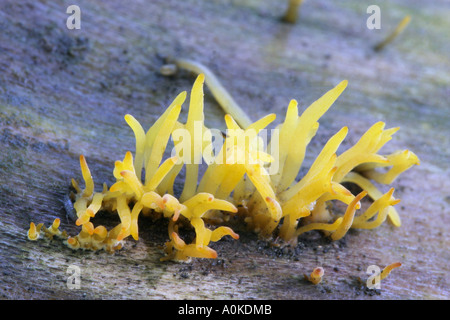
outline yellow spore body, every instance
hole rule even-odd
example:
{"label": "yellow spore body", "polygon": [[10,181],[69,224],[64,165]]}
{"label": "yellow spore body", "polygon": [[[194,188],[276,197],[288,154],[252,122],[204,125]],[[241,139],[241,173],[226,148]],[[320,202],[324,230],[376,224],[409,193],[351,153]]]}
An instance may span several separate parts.
{"label": "yellow spore body", "polygon": [[[35,241],[43,233],[48,237],[62,237],[71,249],[105,250],[112,253],[122,247],[125,239],[130,236],[135,240],[139,240],[138,219],[141,213],[154,219],[169,218],[168,240],[165,259],[186,260],[193,258],[217,258],[217,252],[208,246],[226,235],[236,239],[240,238],[230,227],[223,224],[236,214],[251,228],[265,238],[276,236],[294,245],[299,235],[312,230],[321,230],[333,240],[342,239],[350,228],[372,229],[382,224],[388,218],[396,226],[400,226],[400,217],[393,207],[399,201],[393,197],[394,188],[383,194],[372,182],[387,184],[394,181],[400,173],[419,163],[417,156],[409,150],[400,151],[384,156],[377,153],[399,128],[384,129],[384,122],[375,123],[354,146],[337,156],[337,150],[350,130],[345,126],[329,139],[305,175],[296,180],[302,167],[308,145],[318,131],[320,119],[347,87],[347,81],[343,81],[323,95],[300,115],[296,100],[290,102],[284,120],[277,128],[278,138],[272,138],[266,148],[260,135],[276,118],[275,114],[268,115],[255,122],[239,118],[243,111],[233,102],[230,110],[238,119],[229,114],[224,115],[228,130],[222,145],[215,154],[211,152],[212,132],[204,123],[203,88],[206,75],[200,74],[194,84],[190,96],[187,121],[184,125],[178,119],[182,105],[186,99],[186,91],[179,94],[162,115],[147,132],[133,116],[125,114],[125,121],[133,131],[136,141],[135,157],[129,150],[122,159],[114,162],[113,175],[116,181],[109,189],[105,184],[101,191],[96,191],[93,179],[85,157],[79,156],[84,189],[73,179],[72,185],[76,192],[73,205],[77,216],[76,225],[81,227],[80,233],[72,238],[60,231],[58,218],[49,228],[31,223],[28,238]],[[100,211],[114,212],[120,217],[120,223],[109,231],[103,226],[95,226],[91,220]],[[331,201],[340,201],[348,206],[344,216],[336,216],[326,208]],[[186,173],[181,196],[174,195],[174,182],[184,166]],[[356,214],[365,194],[375,201],[364,213]],[[186,243],[180,230],[183,226],[190,228],[196,233],[192,243]],[[355,196],[344,186],[344,182],[356,183],[364,190]],[[170,137],[174,142],[177,155],[164,159]],[[203,177],[199,176],[199,163],[207,157],[210,161]],[[217,79],[208,74],[205,82],[215,85]],[[222,103],[231,99],[224,99],[223,86],[218,93]],[[178,64],[192,66],[189,62],[179,60]],[[176,139],[180,133],[184,135],[182,139]]]}
{"label": "yellow spore body", "polygon": [[397,263],[393,263],[385,267],[382,271],[380,275],[380,280],[382,280],[386,278],[390,273],[393,269],[400,267],[402,264],[399,262],[395,262]]}
{"label": "yellow spore body", "polygon": [[324,269],[321,267],[316,267],[311,273],[308,279],[308,276],[307,278],[308,280],[315,285],[319,284],[321,282],[324,275]]}

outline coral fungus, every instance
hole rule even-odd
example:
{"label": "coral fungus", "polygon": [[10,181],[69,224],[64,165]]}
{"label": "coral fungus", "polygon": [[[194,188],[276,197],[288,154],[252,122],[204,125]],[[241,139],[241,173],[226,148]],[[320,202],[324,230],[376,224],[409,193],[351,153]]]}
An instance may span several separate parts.
{"label": "coral fungus", "polygon": [[[384,194],[372,183],[389,184],[401,173],[420,161],[411,151],[399,151],[385,157],[377,153],[398,129],[384,129],[384,122],[375,123],[355,145],[339,155],[335,153],[349,131],[345,126],[329,139],[305,175],[297,180],[309,143],[318,130],[320,117],[327,111],[347,86],[347,81],[343,81],[325,94],[300,114],[296,100],[290,101],[284,121],[273,131],[270,142],[266,146],[260,134],[276,119],[274,113],[252,123],[247,119],[235,119],[230,113],[225,116],[227,131],[224,141],[215,151],[212,147],[214,130],[206,127],[204,123],[203,96],[204,74],[199,74],[191,90],[187,121],[183,124],[178,119],[181,108],[187,97],[187,92],[181,92],[147,132],[134,117],[127,114],[124,119],[135,135],[135,155],[127,151],[123,159],[115,162],[113,172],[116,182],[108,188],[106,184],[97,192],[85,156],[79,156],[84,189],[73,179],[72,185],[76,192],[72,198],[76,216],[76,225],[82,228],[78,235],[70,237],[59,231],[59,219],[49,228],[31,223],[28,238],[35,241],[42,234],[64,238],[67,245],[73,249],[105,250],[111,252],[122,248],[124,240],[130,236],[135,240],[139,239],[138,220],[140,215],[169,219],[168,241],[165,246],[166,259],[187,260],[192,257],[217,258],[217,253],[209,245],[225,236],[240,238],[227,223],[232,215],[266,239],[275,235],[294,245],[299,235],[310,230],[321,230],[333,240],[342,239],[350,228],[371,229],[377,227],[388,218],[396,226],[400,226],[400,217],[393,207],[398,201],[393,196],[393,188]],[[109,231],[103,226],[94,226],[92,219],[100,211],[116,212],[121,222]],[[328,209],[330,201],[340,201],[347,205],[346,214],[339,216]],[[184,167],[185,179],[181,194],[174,193],[175,179]],[[374,202],[362,214],[356,214],[367,194]],[[364,190],[354,196],[343,183],[355,183]],[[181,228],[194,230],[195,236],[190,244],[188,238],[181,232]],[[164,158],[170,138],[174,143],[171,157]],[[204,162],[208,165],[201,178],[199,167]]]}

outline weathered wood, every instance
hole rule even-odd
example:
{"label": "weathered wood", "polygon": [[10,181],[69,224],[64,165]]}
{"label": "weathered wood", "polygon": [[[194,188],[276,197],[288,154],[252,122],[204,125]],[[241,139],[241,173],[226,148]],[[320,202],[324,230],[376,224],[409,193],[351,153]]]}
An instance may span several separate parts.
{"label": "weathered wood", "polygon": [[[368,1],[304,1],[298,23],[290,26],[279,21],[287,5],[281,1],[133,1],[76,1],[82,12],[82,30],[67,30],[66,23],[68,2],[12,0],[0,4],[0,266],[0,297],[7,299],[185,299],[449,299],[449,203],[450,114],[448,104],[450,76],[449,4],[445,2],[381,1],[382,30],[367,30],[366,25]],[[218,260],[196,260],[189,264],[158,261],[163,255],[161,248],[167,239],[167,222],[140,219],[140,241],[129,240],[124,249],[113,255],[102,252],[73,252],[58,241],[27,241],[26,234],[30,221],[49,223],[59,217],[63,228],[73,235],[79,231],[65,216],[63,202],[71,177],[81,179],[78,156],[85,154],[98,188],[103,181],[111,185],[113,164],[129,150],[134,150],[134,139],[122,116],[131,113],[145,126],[149,127],[179,92],[190,89],[195,77],[183,70],[173,77],[163,77],[158,72],[166,55],[198,60],[211,68],[237,101],[254,120],[274,111],[282,119],[290,98],[296,98],[304,108],[344,78],[349,80],[348,88],[321,121],[321,128],[310,146],[306,161],[311,162],[329,136],[346,124],[350,131],[343,148],[353,144],[371,124],[383,119],[389,127],[401,126],[400,130],[383,150],[387,153],[402,148],[412,149],[421,158],[421,165],[405,173],[394,183],[403,224],[399,229],[386,224],[374,230],[351,231],[343,240],[332,243],[313,231],[301,238],[297,249],[281,248],[260,240],[253,234],[240,230],[241,240],[223,240],[213,245],[219,255]],[[384,266],[397,261],[404,264],[383,281],[380,294],[371,294],[356,278],[365,279],[368,265]],[[377,54],[372,49],[407,13],[413,19],[402,36]],[[210,127],[224,129],[223,112],[206,89],[205,94],[206,124]],[[69,290],[66,284],[70,264],[81,267],[81,289]],[[315,287],[302,278],[317,266],[325,268],[324,281]],[[115,225],[117,217],[100,217],[106,225]],[[187,117],[185,107],[180,117]]]}

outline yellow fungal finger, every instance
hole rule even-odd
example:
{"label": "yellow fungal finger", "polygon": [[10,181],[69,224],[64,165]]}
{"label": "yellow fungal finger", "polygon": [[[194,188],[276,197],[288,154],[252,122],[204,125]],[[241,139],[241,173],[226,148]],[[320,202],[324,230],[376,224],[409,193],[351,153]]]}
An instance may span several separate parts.
{"label": "yellow fungal finger", "polygon": [[[86,213],[87,207],[88,199],[84,197],[80,197],[74,202],[73,206],[76,212],[78,218],[77,220],[77,225],[81,225],[89,220],[89,214]],[[80,221],[78,221],[79,218]]]}
{"label": "yellow fungal finger", "polygon": [[214,196],[213,195],[209,193],[208,193],[203,192],[199,193],[187,200],[183,202],[183,206],[184,205],[189,208],[192,209],[198,205],[205,203],[209,203],[213,201],[214,200]]}
{"label": "yellow fungal finger", "polygon": [[246,165],[246,168],[248,177],[251,181],[260,195],[264,199],[270,214],[273,220],[278,221],[282,216],[282,210],[274,191],[270,183],[268,176],[263,167],[258,164],[253,165]]}
{"label": "yellow fungal finger", "polygon": [[174,245],[177,250],[183,250],[186,246],[185,242],[180,238],[176,232],[172,232],[171,235]]}
{"label": "yellow fungal finger", "polygon": [[315,132],[317,128],[316,124],[319,119],[331,106],[345,89],[348,82],[344,80],[309,106],[298,119],[297,127],[293,136],[296,138],[292,140],[292,144],[286,159],[282,175],[279,184],[279,190],[284,190],[290,186],[295,179],[304,160],[306,148]]}
{"label": "yellow fungal finger", "polygon": [[273,141],[271,140],[268,149],[272,150],[274,145],[278,145],[278,151],[275,155],[277,158],[273,161],[277,161],[278,165],[278,172],[271,177],[273,183],[276,188],[277,192],[280,192],[279,184],[283,171],[285,162],[291,147],[291,139],[297,126],[298,118],[298,105],[297,101],[293,99],[289,103],[284,122],[283,122],[279,128],[279,136],[277,140]]}
{"label": "yellow fungal finger", "polygon": [[216,259],[217,257],[217,252],[209,247],[205,246],[198,248],[193,244],[189,244],[183,249],[182,253],[182,257],[204,258],[212,259]]}
{"label": "yellow fungal finger", "polygon": [[80,226],[88,222],[89,222],[91,216],[89,211],[86,210],[84,213],[82,213],[76,221],[76,225],[79,226]]}
{"label": "yellow fungal finger", "polygon": [[129,170],[125,170],[120,173],[123,178],[124,178],[124,182],[128,184],[128,185],[133,191],[136,197],[136,199],[141,199],[141,198],[144,193],[144,189],[142,184],[134,173],[135,172],[127,171]]}
{"label": "yellow fungal finger", "polygon": [[173,215],[173,221],[177,220],[181,212],[182,212],[187,215],[187,207],[179,202],[177,198],[169,194],[165,194],[162,198],[164,213],[164,217],[169,217]]}
{"label": "yellow fungal finger", "polygon": [[67,244],[70,248],[76,250],[74,249],[79,249],[81,247],[80,243],[76,237],[69,237],[67,240]]}
{"label": "yellow fungal finger", "polygon": [[121,181],[122,177],[120,173],[125,170],[130,171],[135,174],[135,168],[133,164],[133,158],[132,153],[128,151],[125,156],[123,161],[116,161],[113,173],[116,178],[117,179]]}
{"label": "yellow fungal finger", "polygon": [[258,133],[265,128],[276,119],[276,114],[272,113],[272,114],[267,115],[262,118],[251,124],[246,128],[245,129],[244,127],[245,131],[249,131],[252,132],[252,130],[256,133]]}
{"label": "yellow fungal finger", "polygon": [[[173,116],[173,108],[177,108],[183,104],[187,96],[187,92],[183,91],[177,96],[166,110],[146,133],[146,137],[144,157],[144,163],[146,166],[148,162],[153,149],[154,144],[158,136],[159,138],[163,137],[160,135],[158,135],[162,128],[166,127],[165,130],[167,129],[167,119],[169,115]],[[154,156],[156,157],[156,153]]]}
{"label": "yellow fungal finger", "polygon": [[317,205],[319,206],[330,200],[338,200],[348,205],[354,198],[354,196],[349,190],[339,183],[332,181],[331,184],[331,192],[328,192],[322,195],[316,202],[316,207]]}
{"label": "yellow fungal finger", "polygon": [[47,229],[48,235],[52,236],[57,235],[58,237],[61,233],[61,231],[59,229],[60,224],[60,220],[59,218],[55,218],[51,226]]}
{"label": "yellow fungal finger", "polygon": [[83,224],[82,227],[82,231],[85,232],[90,235],[93,235],[95,229],[94,228],[93,224],[90,222]]}
{"label": "yellow fungal finger", "polygon": [[79,194],[83,193],[82,192],[82,191],[77,182],[72,177],[71,182],[72,186],[76,191]]}
{"label": "yellow fungal finger", "polygon": [[99,226],[94,229],[94,231],[91,240],[91,249],[94,250],[99,250],[106,247],[105,240],[107,236],[108,232],[104,226]]}
{"label": "yellow fungal finger", "polygon": [[162,197],[157,193],[153,191],[151,191],[143,194],[140,201],[145,207],[153,209],[160,208],[158,209],[164,210],[164,206],[163,197]]}
{"label": "yellow fungal finger", "polygon": [[[146,170],[145,179],[146,185],[150,184],[150,180],[155,176],[164,163],[159,167],[167,145],[170,136],[173,128],[178,118],[179,114],[181,110],[181,105],[176,105],[171,111],[168,115],[166,120],[162,125],[160,131],[157,133],[152,147],[150,156],[146,164],[145,169]],[[168,173],[166,172],[164,175]]]}
{"label": "yellow fungal finger", "polygon": [[375,153],[391,138],[390,136],[396,131],[390,130],[384,130],[385,124],[384,122],[378,122],[368,129],[354,146],[350,148],[337,157],[336,164],[338,168],[333,180],[337,182],[342,182],[342,180],[351,170],[360,165],[373,162],[380,163],[388,163],[388,160],[384,157]]}
{"label": "yellow fungal finger", "polygon": [[197,217],[193,217],[190,221],[195,230],[196,238],[195,242],[197,249],[201,247],[206,246],[209,244],[211,236],[211,230],[206,229],[203,219]]}
{"label": "yellow fungal finger", "polygon": [[54,231],[58,230],[58,229],[60,225],[60,219],[58,218],[56,218],[52,224],[51,229]]}
{"label": "yellow fungal finger", "polygon": [[95,193],[93,196],[93,198],[91,204],[88,206],[87,211],[88,209],[91,213],[91,217],[93,217],[100,209],[102,205],[102,202],[105,195],[104,193]]}
{"label": "yellow fungal finger", "polygon": [[202,203],[201,203],[192,208],[188,207],[190,209],[192,218],[193,217],[200,217],[208,211],[211,210],[218,210],[231,212],[235,213],[237,212],[237,208],[231,203],[227,201],[218,199],[212,199],[214,200]]}
{"label": "yellow fungal finger", "polygon": [[313,230],[314,230],[335,231],[342,223],[343,219],[342,217],[338,217],[332,224],[322,223],[311,223],[301,227],[297,229],[297,236],[306,232]]}
{"label": "yellow fungal finger", "polygon": [[316,267],[312,272],[310,275],[309,280],[312,283],[316,285],[320,283],[321,282],[324,275],[324,269],[321,267]]}
{"label": "yellow fungal finger", "polygon": [[222,226],[217,228],[213,231],[212,232],[211,237],[211,241],[215,242],[220,240],[223,237],[227,235],[229,235],[234,239],[239,239],[239,235],[234,232],[231,228]]}
{"label": "yellow fungal finger", "polygon": [[104,193],[94,193],[91,204],[86,208],[85,207],[85,206],[87,202],[80,199],[80,200],[84,202],[78,204],[78,202],[76,208],[74,204],[74,206],[78,214],[79,211],[80,213],[76,221],[76,225],[80,226],[89,221],[91,217],[94,217],[96,213],[100,210],[102,203],[103,199],[105,195]]}
{"label": "yellow fungal finger", "polygon": [[[407,170],[414,165],[419,165],[420,161],[416,155],[412,152],[408,150],[404,150],[402,151],[398,151],[384,157],[387,159],[387,163],[374,163],[364,164],[356,168],[357,171],[362,173],[366,177],[375,181],[379,183],[385,184],[389,184],[393,182],[401,173]],[[387,166],[392,166],[388,171],[384,173],[376,171],[375,168],[380,167],[384,167]]]}
{"label": "yellow fungal finger", "polygon": [[290,23],[296,23],[299,15],[299,8],[303,2],[303,0],[288,0],[288,7],[283,17],[282,18],[283,21]]}
{"label": "yellow fungal finger", "polygon": [[331,234],[331,239],[335,241],[341,239],[347,232],[350,228],[351,227],[356,209],[360,207],[359,201],[368,194],[367,193],[366,191],[362,191],[362,192],[358,194],[355,198],[348,206],[341,223],[336,230],[336,231]]}
{"label": "yellow fungal finger", "polygon": [[137,202],[134,206],[131,213],[131,218],[130,233],[134,240],[138,240],[139,239],[138,230],[138,217],[140,213],[143,208],[143,205],[139,202]]}
{"label": "yellow fungal finger", "polygon": [[[374,200],[379,199],[383,194],[378,190],[374,184],[373,184],[367,179],[363,177],[359,174],[354,172],[349,172],[342,180],[342,182],[351,182],[356,184],[364,190],[367,191],[369,196]],[[400,227],[401,223],[400,217],[397,211],[394,207],[390,206],[388,210],[388,216],[392,224],[397,227]]]}
{"label": "yellow fungal finger", "polygon": [[147,191],[155,191],[158,186],[164,178],[174,166],[178,159],[177,157],[171,157],[163,162],[159,167],[151,178],[150,177],[148,181],[146,184],[144,189]]}
{"label": "yellow fungal finger", "polygon": [[289,198],[293,197],[296,194],[309,183],[310,183],[315,179],[330,172],[336,164],[337,158],[335,153],[339,146],[347,135],[348,129],[347,127],[344,127],[332,137],[328,141],[310,168],[308,172],[299,182],[292,186],[284,192],[284,197]]}
{"label": "yellow fungal finger", "polygon": [[136,152],[135,156],[134,165],[138,179],[141,180],[141,174],[143,166],[144,160],[145,145],[146,139],[145,131],[137,120],[131,115],[125,115],[125,120],[130,127],[133,131],[135,135],[136,145]]}
{"label": "yellow fungal finger", "polygon": [[[395,189],[391,188],[388,192],[376,200],[371,205],[363,214],[355,218],[352,225],[352,228],[368,229],[372,229],[377,227],[381,225],[387,217],[390,207],[400,202],[401,201],[392,197],[393,193]],[[378,216],[375,220],[369,221],[377,212],[378,212]]]}
{"label": "yellow fungal finger", "polygon": [[94,234],[98,236],[100,240],[101,238],[102,240],[106,238],[107,234],[108,233],[106,228],[103,226],[99,226],[94,229]]}
{"label": "yellow fungal finger", "polygon": [[129,235],[129,231],[131,223],[131,214],[130,210],[126,201],[126,197],[124,195],[120,195],[117,199],[117,209],[121,222],[121,230],[117,238],[118,241],[120,241]]}
{"label": "yellow fungal finger", "polygon": [[120,241],[117,240],[118,235],[121,233],[122,229],[122,224],[118,224],[118,225],[109,231],[108,232],[106,241],[110,243],[109,244],[111,247],[119,243]]}
{"label": "yellow fungal finger", "polygon": [[110,187],[110,192],[114,193],[117,192],[126,194],[130,194],[130,195],[134,193],[133,189],[124,181],[119,181],[115,183]]}
{"label": "yellow fungal finger", "polygon": [[186,165],[186,170],[184,186],[180,199],[182,202],[187,199],[192,197],[195,193],[198,181],[198,164],[202,162],[203,142],[203,134],[205,130],[204,126],[203,95],[204,95],[203,91],[204,75],[200,74],[195,81],[191,91],[188,116],[187,121],[184,127],[189,134],[190,142],[190,149],[184,156],[184,161]]}
{"label": "yellow fungal finger", "polygon": [[245,167],[240,165],[232,165],[228,170],[224,171],[225,173],[223,178],[215,194],[216,197],[222,199],[227,199],[233,191],[234,189],[236,193],[237,186],[244,176],[246,171]]}
{"label": "yellow fungal finger", "polygon": [[271,213],[271,217],[273,220],[278,222],[281,219],[282,215],[282,210],[281,206],[277,200],[268,196],[265,199],[265,201],[270,213]]}
{"label": "yellow fungal finger", "polygon": [[39,232],[37,230],[36,226],[32,221],[30,224],[30,227],[28,231],[28,239],[33,241],[38,239],[39,237]]}
{"label": "yellow fungal finger", "polygon": [[386,278],[390,273],[393,269],[400,267],[402,264],[399,262],[395,262],[397,263],[393,263],[385,267],[382,271],[380,276],[380,280],[382,280]]}
{"label": "yellow fungal finger", "polygon": [[94,182],[90,171],[85,158],[83,155],[80,155],[80,164],[82,172],[82,175],[85,182],[85,188],[83,194],[84,197],[90,197],[92,194],[94,190]]}
{"label": "yellow fungal finger", "polygon": [[402,33],[409,23],[411,19],[412,18],[408,15],[404,17],[393,31],[392,33],[387,36],[384,40],[379,43],[374,47],[375,51],[381,51],[384,47],[390,43]]}

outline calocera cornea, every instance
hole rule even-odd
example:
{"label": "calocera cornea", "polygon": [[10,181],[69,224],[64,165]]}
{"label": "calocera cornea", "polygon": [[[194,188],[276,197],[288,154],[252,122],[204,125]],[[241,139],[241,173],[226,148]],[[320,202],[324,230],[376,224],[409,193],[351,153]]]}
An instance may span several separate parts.
{"label": "calocera cornea", "polygon": [[[303,164],[308,145],[317,132],[320,119],[347,87],[347,81],[343,81],[326,93],[300,114],[296,100],[290,102],[283,122],[277,127],[279,140],[270,142],[266,149],[261,149],[260,132],[268,127],[277,117],[273,113],[253,122],[234,101],[226,107],[225,123],[228,129],[221,148],[216,154],[211,153],[212,133],[204,123],[203,84],[209,83],[221,103],[232,101],[222,87],[216,89],[217,80],[211,77],[211,73],[199,73],[191,91],[187,121],[183,124],[177,119],[187,96],[186,92],[180,93],[156,122],[146,131],[132,115],[125,115],[125,120],[135,135],[135,155],[128,151],[123,159],[115,162],[113,172],[116,181],[109,189],[105,184],[97,192],[85,156],[79,156],[84,189],[73,179],[72,184],[76,192],[73,206],[76,212],[76,225],[81,227],[80,233],[73,237],[65,237],[65,243],[72,249],[103,250],[113,252],[123,247],[125,238],[139,239],[138,220],[140,215],[169,219],[168,241],[165,246],[166,260],[188,260],[192,258],[217,258],[217,253],[209,245],[227,235],[237,240],[240,236],[224,223],[237,213],[241,222],[266,239],[275,235],[294,245],[300,234],[313,230],[321,230],[333,240],[342,239],[350,228],[373,229],[388,219],[396,226],[400,226],[400,217],[393,207],[399,201],[393,197],[393,187],[386,194],[379,191],[372,181],[382,184],[393,182],[400,173],[419,163],[418,157],[408,150],[384,156],[377,153],[399,128],[386,129],[383,122],[376,122],[353,147],[337,156],[337,150],[349,131],[345,126],[329,139],[305,175],[299,181],[295,180]],[[103,226],[94,227],[92,220],[99,211],[108,211],[119,215],[120,223],[109,231]],[[345,214],[340,216],[327,209],[331,201],[340,201],[348,206]],[[181,195],[174,194],[174,181],[184,166],[186,171]],[[32,223],[28,234],[29,240],[37,240],[45,227],[37,227]],[[178,60],[177,65],[201,71],[207,68],[186,60]],[[187,151],[182,141],[173,136],[179,129],[186,131],[190,147]],[[180,230],[189,226],[196,234],[192,243],[187,243]],[[199,173],[199,164],[206,153],[212,159],[202,177]],[[374,201],[364,213],[356,214],[361,206],[360,201],[367,195]],[[355,196],[344,186],[343,182],[353,182],[364,190]],[[172,137],[177,156],[164,158],[168,142]],[[45,233],[60,236],[58,223]],[[195,140],[195,128],[200,128],[202,140]],[[271,173],[270,164],[278,162],[278,171]],[[275,154],[267,152],[276,143],[279,151]]]}

